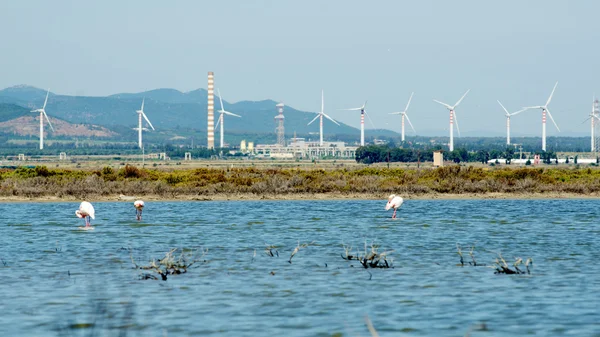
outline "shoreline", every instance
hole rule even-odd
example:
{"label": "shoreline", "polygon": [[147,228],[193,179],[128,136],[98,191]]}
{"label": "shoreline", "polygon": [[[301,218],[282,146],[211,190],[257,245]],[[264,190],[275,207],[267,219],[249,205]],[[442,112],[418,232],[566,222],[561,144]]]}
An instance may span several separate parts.
{"label": "shoreline", "polygon": [[[96,196],[89,198],[61,197],[52,196],[40,197],[0,196],[0,203],[51,202],[79,202],[83,200],[94,202],[132,202],[137,200],[165,202],[170,201],[273,201],[278,200],[283,201],[306,200],[386,200],[388,195],[368,193],[353,193],[349,194],[331,193],[320,193],[310,194],[306,193],[286,194],[266,194],[258,195],[254,194],[238,193],[226,194],[221,193],[212,195],[183,195],[171,198],[157,195],[146,195],[130,196],[120,195]],[[600,199],[600,194],[596,193],[587,194],[554,192],[540,193],[510,193],[493,192],[489,193],[463,193],[459,194],[439,193],[432,193],[413,195],[397,194],[407,200],[490,200],[494,199],[507,200],[533,200],[556,199]]]}

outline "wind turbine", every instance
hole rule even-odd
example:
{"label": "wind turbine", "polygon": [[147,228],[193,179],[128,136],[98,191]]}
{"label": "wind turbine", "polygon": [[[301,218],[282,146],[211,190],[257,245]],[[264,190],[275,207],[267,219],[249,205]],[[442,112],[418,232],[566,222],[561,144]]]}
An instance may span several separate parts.
{"label": "wind turbine", "polygon": [[325,117],[334,123],[339,126],[339,123],[326,114],[324,112],[324,93],[322,89],[322,94],[321,111],[317,113],[317,116],[306,125],[308,125],[312,124],[318,117],[320,120],[320,143],[319,143],[322,148],[323,144],[323,117]]}
{"label": "wind turbine", "polygon": [[469,93],[470,89],[468,89],[463,95],[456,103],[455,105],[451,106],[447,104],[434,99],[433,101],[440,104],[444,106],[449,110],[450,114],[450,119],[449,126],[450,134],[449,151],[453,151],[454,150],[453,139],[453,125],[455,121],[458,134],[460,137],[460,132],[457,119],[456,116],[455,108],[458,106],[468,93]]}
{"label": "wind turbine", "polygon": [[348,109],[341,109],[339,110],[352,111],[361,111],[361,135],[360,142],[361,146],[364,146],[364,120],[365,114],[369,119],[374,129],[375,127],[370,117],[366,112],[366,107],[367,101],[365,101],[363,105],[361,107]]}
{"label": "wind turbine", "polygon": [[560,132],[560,130],[553,118],[548,108],[548,106],[551,101],[553,95],[557,86],[558,82],[557,81],[545,105],[541,106],[534,106],[524,108],[526,109],[541,109],[542,111],[542,150],[546,152],[546,112],[550,118],[559,132]]}
{"label": "wind turbine", "polygon": [[412,99],[414,92],[412,92],[404,111],[400,112],[393,112],[389,114],[400,115],[402,116],[401,132],[401,139],[404,143],[405,139],[405,117],[414,132],[416,133],[416,132],[407,114],[407,111]]}
{"label": "wind turbine", "polygon": [[54,132],[54,130],[50,121],[45,111],[45,109],[47,102],[49,94],[49,88],[46,96],[43,107],[41,109],[37,109],[30,111],[33,112],[39,112],[40,114],[40,150],[43,149],[44,145],[44,125],[43,118],[45,117],[49,124],[49,125],[53,132]]}
{"label": "wind turbine", "polygon": [[515,115],[528,109],[525,108],[520,110],[512,113],[509,113],[508,111],[502,104],[498,99],[497,101],[501,107],[502,107],[506,114],[505,115],[507,119],[506,123],[507,131],[507,145],[510,145],[510,118]]}
{"label": "wind turbine", "polygon": [[598,116],[599,112],[597,111],[596,106],[597,101],[594,96],[592,106],[592,110],[589,114],[587,119],[582,122],[583,123],[584,123],[588,120],[592,121],[591,122],[591,152],[593,152],[596,150],[595,135],[595,123],[597,123],[596,118],[599,122],[600,121],[600,117]]}
{"label": "wind turbine", "polygon": [[217,125],[216,123],[215,128],[220,124],[220,147],[223,148],[224,146],[224,116],[225,114],[237,117],[241,117],[241,116],[224,110],[220,92],[218,88],[218,92],[221,108],[218,112],[220,113],[219,119],[217,121]]}
{"label": "wind turbine", "polygon": [[143,150],[142,137],[142,130],[148,131],[148,129],[142,127],[142,116],[153,130],[155,130],[155,129],[147,117],[143,110],[144,106],[145,99],[144,97],[140,110],[136,111],[138,115],[138,128],[133,129],[138,131],[138,138],[139,148]]}

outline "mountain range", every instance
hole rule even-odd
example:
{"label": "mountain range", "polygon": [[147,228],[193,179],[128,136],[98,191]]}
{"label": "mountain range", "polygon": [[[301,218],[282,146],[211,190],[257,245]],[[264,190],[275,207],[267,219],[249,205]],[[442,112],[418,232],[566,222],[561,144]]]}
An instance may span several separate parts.
{"label": "mountain range", "polygon": [[[172,130],[183,128],[206,132],[207,124],[207,90],[199,89],[188,92],[183,92],[173,89],[163,88],[137,93],[121,93],[103,97],[58,95],[50,92],[46,111],[51,120],[55,118],[65,121],[64,127],[80,124],[107,128],[118,134],[125,133],[133,138],[135,132],[130,129],[138,125],[136,111],[140,108],[143,98],[145,102],[144,111],[157,131]],[[225,110],[241,115],[242,119],[228,116],[225,118],[226,138],[228,133],[247,134],[267,133],[275,134],[276,101],[271,100],[230,102],[223,100]],[[18,85],[0,90],[0,122],[4,122],[27,115],[36,117],[28,111],[42,106],[46,95],[46,90],[26,85]],[[316,116],[314,112],[301,111],[286,106],[284,110],[286,136],[291,137],[296,131],[298,135],[318,134],[319,128],[317,120],[311,126],[306,125]],[[358,140],[360,130],[342,123],[338,126],[324,118],[324,134],[326,139],[335,139],[337,135],[354,135]],[[395,132],[387,130],[368,130],[369,136],[398,136]],[[215,110],[220,109],[218,96],[215,96]],[[215,121],[219,113],[215,112]]]}

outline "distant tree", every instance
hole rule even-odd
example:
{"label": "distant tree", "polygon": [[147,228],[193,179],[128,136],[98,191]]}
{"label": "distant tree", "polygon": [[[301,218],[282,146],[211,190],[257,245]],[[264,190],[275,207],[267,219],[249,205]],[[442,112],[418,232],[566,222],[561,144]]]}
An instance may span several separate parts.
{"label": "distant tree", "polygon": [[574,158],[574,164],[577,164],[578,160],[578,156],[576,155]]}
{"label": "distant tree", "polygon": [[525,164],[527,166],[531,165],[531,161],[532,160],[528,159]]}
{"label": "distant tree", "polygon": [[567,154],[565,162],[567,164],[569,164],[569,157]]}
{"label": "distant tree", "polygon": [[510,164],[512,159],[514,158],[514,148],[507,147],[507,148],[504,155],[505,156],[505,160],[506,164]]}

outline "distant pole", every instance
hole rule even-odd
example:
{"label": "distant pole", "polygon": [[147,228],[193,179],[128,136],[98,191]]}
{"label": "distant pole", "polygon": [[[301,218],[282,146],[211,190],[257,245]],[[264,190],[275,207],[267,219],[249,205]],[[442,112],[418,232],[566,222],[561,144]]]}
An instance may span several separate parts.
{"label": "distant pole", "polygon": [[145,157],[144,148],[142,145],[142,165],[144,168],[145,164]]}
{"label": "distant pole", "polygon": [[387,163],[388,161],[387,166],[388,170],[390,167],[390,151],[388,148],[388,150]]}

